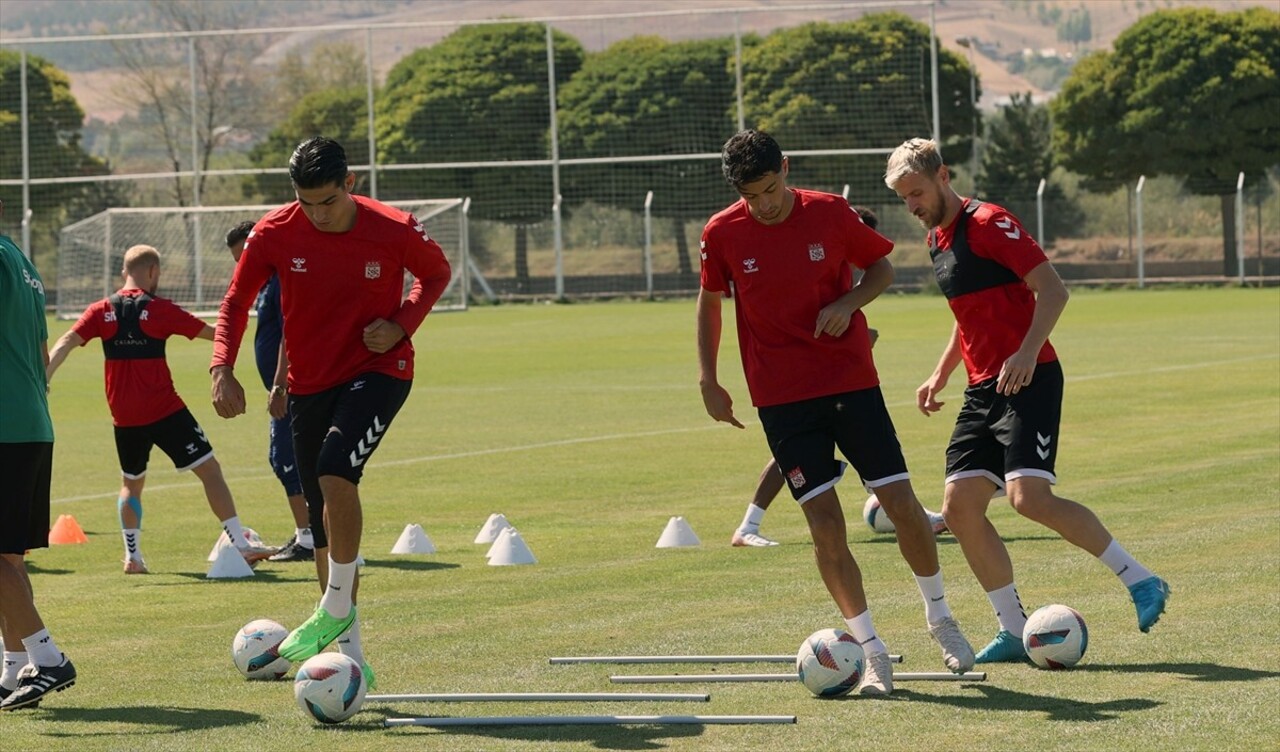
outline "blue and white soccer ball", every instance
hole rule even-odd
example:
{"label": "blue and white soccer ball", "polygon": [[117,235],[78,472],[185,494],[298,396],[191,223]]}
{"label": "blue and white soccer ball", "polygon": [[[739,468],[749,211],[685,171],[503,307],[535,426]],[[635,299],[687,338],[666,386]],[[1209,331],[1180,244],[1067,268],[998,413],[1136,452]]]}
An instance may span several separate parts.
{"label": "blue and white soccer ball", "polygon": [[253,680],[277,680],[284,676],[290,668],[289,661],[279,656],[278,647],[290,632],[278,623],[269,619],[259,619],[250,622],[240,629],[233,640],[232,649],[232,658],[238,670],[247,678]]}
{"label": "blue and white soccer ball", "polygon": [[872,494],[867,498],[863,511],[863,519],[872,531],[878,533],[895,533],[895,526],[883,509],[876,495]]}
{"label": "blue and white soccer ball", "polygon": [[797,653],[796,668],[800,681],[816,696],[826,698],[842,696],[848,693],[858,685],[862,678],[865,665],[865,655],[863,649],[849,633],[837,629],[825,629],[814,632],[802,643]]}
{"label": "blue and white soccer ball", "polygon": [[1054,670],[1066,669],[1076,665],[1083,657],[1088,647],[1088,629],[1080,613],[1066,605],[1054,604],[1042,607],[1030,615],[1024,629],[1023,644],[1029,658],[1039,667]]}
{"label": "blue and white soccer ball", "polygon": [[335,724],[344,721],[360,710],[367,691],[367,686],[360,663],[350,657],[334,652],[326,652],[314,656],[303,663],[295,675],[294,692],[298,705],[312,718],[325,724]]}

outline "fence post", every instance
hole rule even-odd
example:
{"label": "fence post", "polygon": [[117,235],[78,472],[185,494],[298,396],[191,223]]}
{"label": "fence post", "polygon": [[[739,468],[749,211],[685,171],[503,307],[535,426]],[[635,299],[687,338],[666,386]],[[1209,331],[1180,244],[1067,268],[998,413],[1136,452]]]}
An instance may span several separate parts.
{"label": "fence post", "polygon": [[1047,240],[1045,236],[1044,223],[1044,214],[1043,197],[1047,182],[1045,178],[1041,178],[1036,193],[1037,221],[1037,231],[1036,238],[1043,248],[1047,245]]}
{"label": "fence post", "polygon": [[564,300],[563,249],[561,214],[562,197],[557,193],[553,206],[554,251],[555,257],[555,290],[557,300]]}
{"label": "fence post", "polygon": [[1239,284],[1243,286],[1245,282],[1244,216],[1244,207],[1243,190],[1245,178],[1245,174],[1242,170],[1238,175],[1236,190],[1235,212],[1236,218],[1235,226]]}
{"label": "fence post", "polygon": [[[378,199],[376,144],[374,122],[374,81],[373,48],[373,31],[372,27],[366,27],[366,79],[367,137],[369,153],[370,198]],[[464,288],[464,301],[467,300],[465,286]]]}
{"label": "fence post", "polygon": [[563,251],[562,233],[560,163],[558,140],[557,107],[557,93],[555,77],[554,45],[552,27],[548,22],[545,29],[548,75],[549,107],[549,126],[552,168],[552,188],[554,197],[553,212],[555,255],[555,287],[557,300],[563,300],[564,296],[563,261],[562,257]]}
{"label": "fence post", "polygon": [[[32,212],[30,205],[30,158],[28,96],[27,69],[27,57],[26,46],[22,46],[20,53],[20,92],[22,167],[22,192],[23,214],[24,218],[29,217]],[[31,246],[30,225],[29,221],[24,221],[22,228],[22,250],[28,259],[34,260],[34,251]]]}
{"label": "fence post", "polygon": [[842,192],[842,196],[847,202],[851,189],[850,184],[846,183],[843,187]]}
{"label": "fence post", "polygon": [[644,266],[646,278],[647,297],[652,300],[654,291],[653,282],[652,247],[652,226],[651,205],[654,194],[651,189],[646,195],[644,203]]}
{"label": "fence post", "polygon": [[1138,287],[1142,289],[1145,285],[1144,256],[1145,251],[1143,225],[1143,201],[1142,194],[1145,182],[1145,174],[1139,178],[1135,191],[1137,239],[1137,265]]}

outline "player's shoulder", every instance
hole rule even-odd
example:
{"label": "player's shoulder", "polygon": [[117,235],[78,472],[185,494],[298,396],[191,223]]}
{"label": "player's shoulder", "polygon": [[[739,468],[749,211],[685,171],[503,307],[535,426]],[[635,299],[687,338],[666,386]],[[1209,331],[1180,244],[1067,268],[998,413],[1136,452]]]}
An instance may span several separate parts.
{"label": "player's shoulder", "polygon": [[846,210],[853,211],[846,199],[841,196],[827,192],[798,188],[793,190],[796,198],[806,206],[814,206],[826,208],[831,207],[837,207]]}
{"label": "player's shoulder", "polygon": [[352,198],[356,203],[360,211],[367,214],[374,222],[413,227],[412,226],[419,224],[412,214],[406,211],[371,198],[353,194]]}
{"label": "player's shoulder", "polygon": [[967,208],[972,209],[971,213],[973,221],[981,225],[987,225],[994,221],[1012,217],[1016,220],[1015,216],[1004,207],[992,202],[981,200],[971,199]]}
{"label": "player's shoulder", "polygon": [[745,201],[739,200],[724,208],[712,216],[706,223],[704,232],[709,233],[730,228],[748,221],[752,221]]}

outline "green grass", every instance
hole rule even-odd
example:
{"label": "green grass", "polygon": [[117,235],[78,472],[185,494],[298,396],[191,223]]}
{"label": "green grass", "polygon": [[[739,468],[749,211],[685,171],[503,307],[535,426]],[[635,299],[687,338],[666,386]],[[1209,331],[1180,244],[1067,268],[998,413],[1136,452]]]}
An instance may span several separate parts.
{"label": "green grass", "polygon": [[[1280,303],[1277,290],[1077,291],[1053,338],[1068,374],[1057,489],[1093,508],[1128,549],[1173,584],[1171,609],[1149,636],[1138,633],[1127,593],[1104,566],[998,504],[991,515],[1008,542],[1028,608],[1061,601],[1083,612],[1091,631],[1089,653],[1074,671],[1049,673],[1022,666],[996,666],[985,684],[901,683],[890,700],[818,701],[793,683],[651,686],[640,691],[710,691],[710,704],[373,705],[337,728],[318,728],[295,707],[290,683],[246,683],[232,667],[228,648],[239,625],[262,616],[295,627],[313,608],[317,589],[309,565],[263,564],[252,581],[209,581],[203,575],[218,528],[195,479],[153,452],[142,543],[153,575],[124,577],[115,505],[118,474],[96,343],[73,354],[56,379],[51,401],[57,432],[53,514],[74,514],[91,542],[33,552],[29,564],[41,614],[80,672],[79,684],[35,710],[0,717],[3,749],[260,750],[271,748],[511,750],[1154,749],[1274,749],[1280,734]],[[722,368],[747,431],[711,423],[698,395],[691,301],[495,307],[430,317],[417,336],[419,381],[362,483],[365,513],[361,606],[365,647],[386,692],[637,691],[607,682],[610,673],[667,673],[667,668],[547,665],[556,654],[792,653],[810,631],[842,624],[816,573],[802,516],[785,497],[766,516],[764,531],[784,544],[764,551],[728,547],[767,451],[742,381],[732,332],[726,332]],[[914,410],[914,389],[934,366],[951,322],[941,297],[886,295],[869,309],[881,337],[875,356],[918,492],[928,507],[938,508],[944,448],[961,391],[953,382],[944,413],[927,420]],[[245,522],[278,543],[292,530],[283,496],[265,461],[266,417],[260,412],[228,422],[216,417],[208,404],[208,342],[181,340],[168,347],[180,391],[211,437]],[[849,527],[878,628],[907,671],[941,671],[940,659],[924,631],[921,599],[894,544],[858,523]],[[382,718],[410,715],[679,714],[796,714],[797,725],[382,729]],[[982,645],[996,630],[990,607],[951,537],[939,542],[951,603],[973,642]],[[539,559],[532,567],[488,567],[472,538],[494,511],[506,514]],[[407,523],[420,523],[440,548],[436,555],[403,557],[387,553]],[[684,515],[704,542],[696,549],[653,548],[670,516]],[[853,482],[841,489],[854,516],[865,496]],[[747,664],[720,671],[781,670]],[[242,378],[253,373],[244,349]]]}

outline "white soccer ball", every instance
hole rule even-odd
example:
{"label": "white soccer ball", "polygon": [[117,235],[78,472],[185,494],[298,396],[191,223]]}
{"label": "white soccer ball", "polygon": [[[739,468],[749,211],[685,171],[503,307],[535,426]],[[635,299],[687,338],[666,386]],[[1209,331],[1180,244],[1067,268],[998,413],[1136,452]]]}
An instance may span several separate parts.
{"label": "white soccer ball", "polygon": [[326,652],[314,656],[303,663],[295,675],[294,692],[298,705],[311,717],[323,723],[334,724],[342,722],[360,710],[367,691],[367,686],[360,663],[349,657],[336,652]]}
{"label": "white soccer ball", "polygon": [[880,533],[891,533],[895,532],[894,524],[883,510],[876,495],[872,494],[867,500],[864,506],[863,513],[863,519],[873,532]]}
{"label": "white soccer ball", "polygon": [[279,656],[278,648],[290,631],[278,623],[269,619],[259,619],[250,622],[240,629],[233,640],[232,649],[232,658],[238,670],[247,678],[253,680],[275,680],[284,676],[290,668],[290,661]]}
{"label": "white soccer ball", "polygon": [[824,629],[815,632],[806,639],[799,648],[796,659],[796,668],[801,682],[816,696],[827,698],[845,695],[858,685],[863,675],[865,658],[863,649],[849,633],[836,629]]}
{"label": "white soccer ball", "polygon": [[1086,653],[1088,642],[1088,629],[1080,613],[1066,605],[1054,604],[1040,608],[1030,615],[1024,629],[1023,644],[1028,656],[1038,667],[1054,670],[1070,668],[1078,663]]}

